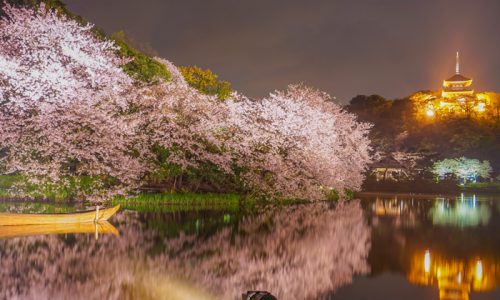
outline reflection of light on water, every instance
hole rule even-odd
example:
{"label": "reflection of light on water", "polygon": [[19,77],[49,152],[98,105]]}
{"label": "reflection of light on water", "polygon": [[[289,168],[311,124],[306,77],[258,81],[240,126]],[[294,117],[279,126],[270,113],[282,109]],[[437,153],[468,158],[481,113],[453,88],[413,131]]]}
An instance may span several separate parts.
{"label": "reflection of light on water", "polygon": [[475,273],[475,279],[479,281],[482,279],[483,275],[483,269],[481,260],[478,260],[476,264]]}
{"label": "reflection of light on water", "polygon": [[490,208],[488,204],[477,200],[475,195],[467,197],[461,194],[459,201],[445,201],[444,199],[440,201],[436,201],[434,207],[431,209],[430,214],[435,225],[449,225],[463,227],[483,225],[488,224],[491,214]]}
{"label": "reflection of light on water", "polygon": [[373,205],[373,208],[372,208],[376,215],[383,216],[398,216],[402,214],[404,208],[404,204],[402,200],[400,203],[397,199],[392,199],[388,201],[380,200],[382,199],[377,199]]}
{"label": "reflection of light on water", "polygon": [[497,272],[498,265],[495,261],[486,257],[469,259],[459,259],[446,257],[434,252],[432,254],[432,262],[430,250],[425,250],[425,252],[416,252],[413,257],[411,267],[407,277],[410,283],[437,287],[439,290],[439,299],[459,299],[463,300],[468,299],[471,292],[480,292],[489,291],[495,289],[499,284]]}
{"label": "reflection of light on water", "polygon": [[429,250],[426,250],[424,257],[424,269],[426,273],[429,273],[430,271],[430,254]]}

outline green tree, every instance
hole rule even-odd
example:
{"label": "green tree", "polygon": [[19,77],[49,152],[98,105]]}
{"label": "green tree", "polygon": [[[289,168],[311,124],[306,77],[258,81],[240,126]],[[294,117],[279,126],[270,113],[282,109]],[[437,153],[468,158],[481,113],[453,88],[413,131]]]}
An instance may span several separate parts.
{"label": "green tree", "polygon": [[372,95],[368,96],[364,95],[358,95],[351,99],[347,108],[351,112],[356,113],[360,118],[363,121],[375,123],[381,119],[390,109],[392,105],[392,101],[388,100],[381,96],[377,95]]}
{"label": "green tree", "polygon": [[112,37],[116,44],[116,45],[120,47],[119,54],[123,57],[129,58],[132,60],[123,66],[124,71],[135,79],[149,83],[154,83],[159,79],[169,80],[170,74],[166,66],[131,46],[133,43],[130,37],[127,36],[122,30],[113,34]]}
{"label": "green tree", "polygon": [[218,99],[224,100],[228,98],[232,92],[231,84],[228,81],[218,80],[218,76],[209,69],[204,70],[197,66],[181,66],[180,70],[189,85],[195,88],[201,92],[208,95],[217,95]]}
{"label": "green tree", "polygon": [[445,159],[435,162],[432,169],[433,174],[441,178],[448,174],[452,174],[458,178],[462,183],[466,183],[468,181],[476,181],[478,177],[484,178],[485,179],[489,178],[492,172],[492,167],[488,161],[480,161],[476,159],[469,159],[465,157],[462,157],[454,159]]}

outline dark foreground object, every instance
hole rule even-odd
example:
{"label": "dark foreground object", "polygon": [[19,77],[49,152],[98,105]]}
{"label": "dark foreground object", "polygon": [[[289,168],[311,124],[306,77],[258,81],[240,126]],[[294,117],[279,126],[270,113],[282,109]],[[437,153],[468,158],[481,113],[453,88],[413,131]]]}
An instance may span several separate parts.
{"label": "dark foreground object", "polygon": [[277,300],[277,298],[268,292],[264,291],[249,291],[243,294],[242,295],[242,300]]}

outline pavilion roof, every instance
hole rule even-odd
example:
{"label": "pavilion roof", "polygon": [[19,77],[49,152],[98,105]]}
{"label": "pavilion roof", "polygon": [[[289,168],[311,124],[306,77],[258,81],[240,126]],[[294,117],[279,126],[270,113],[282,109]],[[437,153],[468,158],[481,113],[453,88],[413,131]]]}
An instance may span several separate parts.
{"label": "pavilion roof", "polygon": [[387,156],[372,165],[373,168],[387,168],[404,169],[405,167],[399,162],[391,156]]}

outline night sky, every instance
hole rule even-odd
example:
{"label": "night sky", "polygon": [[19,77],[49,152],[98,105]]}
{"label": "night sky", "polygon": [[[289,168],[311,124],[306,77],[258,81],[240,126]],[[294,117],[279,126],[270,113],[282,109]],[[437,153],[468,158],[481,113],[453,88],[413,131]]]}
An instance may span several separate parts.
{"label": "night sky", "polygon": [[500,91],[500,0],[466,0],[372,1],[256,0],[181,0],[177,1],[159,0],[64,0],[70,10],[109,32],[124,30],[139,44],[150,46],[161,56],[179,65],[195,65],[211,69],[222,78],[233,83],[233,87],[251,97],[261,97],[276,89],[282,89],[291,83],[303,82],[325,91],[345,103],[358,94],[379,94],[388,98],[404,97],[418,90],[439,89],[443,79],[454,74],[455,51],[460,50],[462,74],[473,78],[476,90]]}

